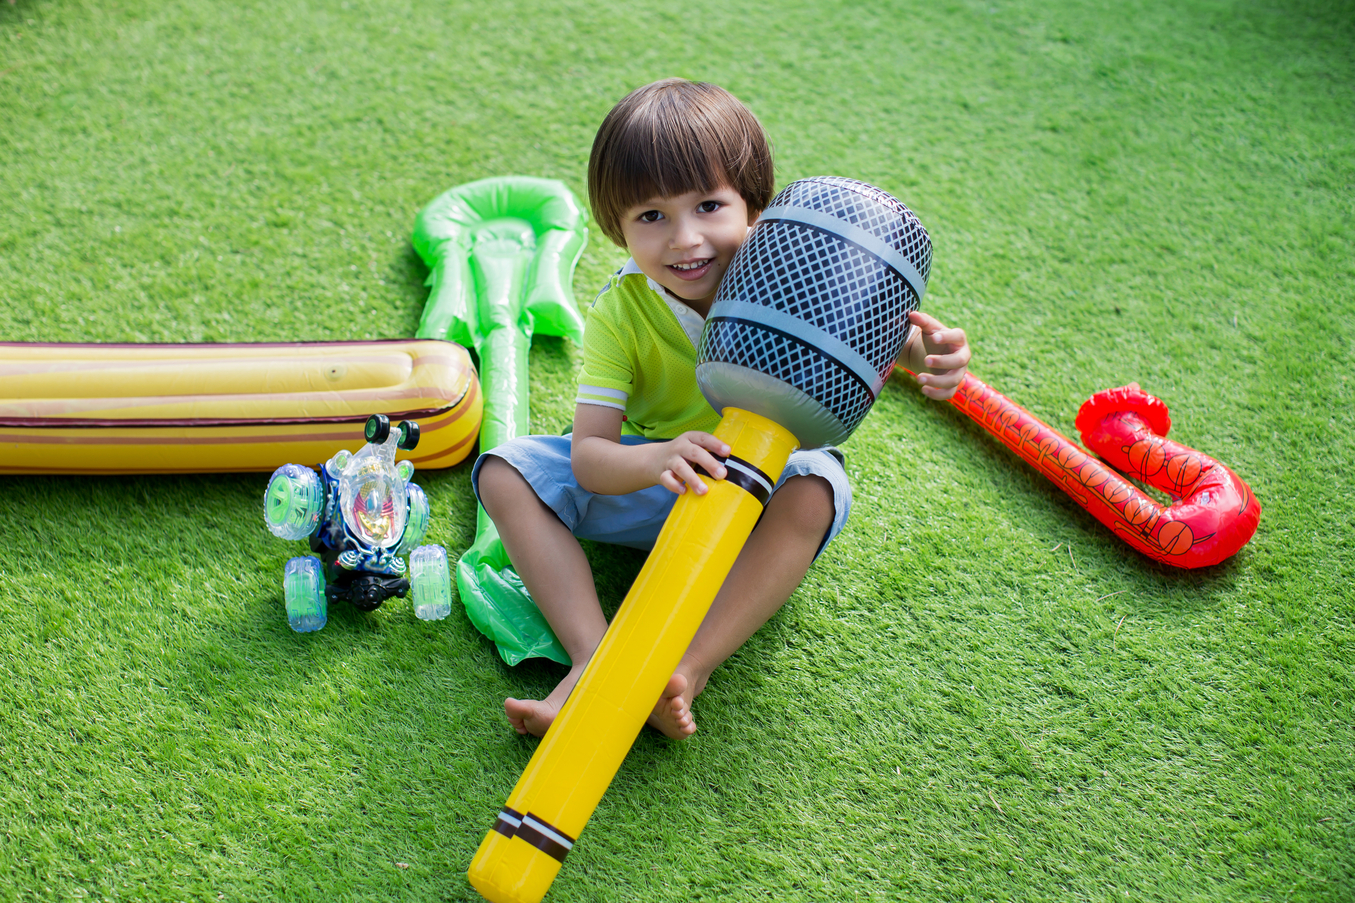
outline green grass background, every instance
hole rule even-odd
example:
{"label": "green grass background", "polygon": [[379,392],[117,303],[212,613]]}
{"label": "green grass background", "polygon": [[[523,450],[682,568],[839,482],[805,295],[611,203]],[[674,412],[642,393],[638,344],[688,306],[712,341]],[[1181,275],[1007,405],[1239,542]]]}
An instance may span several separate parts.
{"label": "green grass background", "polygon": [[[846,450],[856,501],[850,524],[781,612],[717,673],[696,707],[700,733],[680,745],[643,733],[551,891],[550,900],[1309,900],[1355,900],[1355,751],[1352,624],[1355,305],[1355,6],[1348,0],[810,2],[268,2],[19,0],[0,4],[0,341],[280,341],[412,336],[427,292],[408,237],[416,211],[448,186],[494,174],[561,177],[583,197],[587,151],[600,118],[629,88],[672,74],[724,84],[758,113],[776,145],[780,183],[823,172],[864,178],[897,194],[923,218],[937,249],[927,308],[970,334],[974,372],[1065,433],[1091,392],[1136,380],[1170,404],[1178,439],[1221,458],[1248,480],[1265,507],[1257,537],[1230,562],[1199,572],[1174,572],[1139,556],[962,417],[895,378]],[[293,635],[281,611],[281,566],[301,547],[272,539],[260,522],[263,475],[0,479],[0,900],[472,900],[464,868],[534,748],[505,725],[501,698],[545,693],[562,671],[541,661],[507,669],[461,614],[430,625],[396,602],[369,616],[339,609],[321,634]],[[531,364],[534,428],[557,433],[571,417],[576,348],[561,339],[538,339]],[[473,533],[466,464],[417,477],[433,503],[432,539],[458,555]],[[615,606],[642,560],[631,552],[593,548],[603,599]],[[625,256],[595,230],[575,282],[586,300]]]}

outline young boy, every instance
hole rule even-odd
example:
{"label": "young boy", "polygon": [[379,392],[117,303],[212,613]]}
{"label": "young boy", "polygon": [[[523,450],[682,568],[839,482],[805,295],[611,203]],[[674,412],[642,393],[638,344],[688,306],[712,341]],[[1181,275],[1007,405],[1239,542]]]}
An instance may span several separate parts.
{"label": "young boy", "polygon": [[[472,483],[519,574],[574,664],[545,700],[505,700],[505,713],[518,733],[544,735],[607,629],[579,537],[651,549],[678,494],[707,491],[695,468],[722,480],[725,471],[715,457],[730,450],[710,433],[721,419],[700,394],[695,381],[695,347],[722,276],[754,221],[773,197],[772,153],[759,123],[741,103],[717,86],[669,78],[637,89],[612,108],[596,136],[588,169],[592,211],[603,232],[631,255],[589,309],[572,437],[525,437],[492,449],[477,460]],[[852,496],[839,456],[830,448],[793,453],[770,501],[649,719],[652,726],[678,740],[696,731],[690,708],[711,674],[783,605],[820,552],[845,524]],[[900,357],[932,398],[947,399],[963,377],[970,354],[964,334],[916,311],[912,336]]]}

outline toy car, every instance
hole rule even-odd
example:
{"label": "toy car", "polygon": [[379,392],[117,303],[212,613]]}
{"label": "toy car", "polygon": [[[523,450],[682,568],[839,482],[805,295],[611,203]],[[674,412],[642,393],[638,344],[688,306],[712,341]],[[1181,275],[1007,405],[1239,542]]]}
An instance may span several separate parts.
{"label": "toy car", "polygon": [[[408,461],[394,462],[397,449],[411,450],[418,444],[419,428],[415,421],[403,421],[393,430],[387,416],[375,413],[365,423],[366,444],[355,454],[342,449],[316,470],[290,463],[276,469],[269,481],[264,500],[265,523],[272,534],[287,540],[309,539],[312,555],[290,558],[284,569],[284,596],[289,625],[298,632],[317,631],[327,623],[328,601],[346,600],[362,611],[376,610],[388,597],[412,595],[416,617],[438,621],[450,613],[450,570],[445,549],[437,545],[420,545],[428,527],[429,505],[423,490],[410,481],[415,467]],[[408,567],[401,556],[409,555]]]}

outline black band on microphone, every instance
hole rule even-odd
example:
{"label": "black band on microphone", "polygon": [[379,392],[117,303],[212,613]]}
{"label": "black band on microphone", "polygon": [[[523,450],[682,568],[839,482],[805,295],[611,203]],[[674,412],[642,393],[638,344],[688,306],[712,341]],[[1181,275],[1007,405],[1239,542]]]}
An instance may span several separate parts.
{"label": "black band on microphone", "polygon": [[563,863],[574,844],[575,840],[529,812],[524,816],[515,836]]}
{"label": "black band on microphone", "polygon": [[[726,469],[725,481],[745,490],[756,498],[761,505],[766,506],[774,487],[774,483],[768,475],[749,462],[732,455],[728,457],[715,456]],[[715,479],[704,468],[694,463],[693,467],[699,474]]]}
{"label": "black band on microphone", "polygon": [[522,822],[522,814],[506,806],[502,810],[493,826],[493,830],[511,839],[515,834]]}

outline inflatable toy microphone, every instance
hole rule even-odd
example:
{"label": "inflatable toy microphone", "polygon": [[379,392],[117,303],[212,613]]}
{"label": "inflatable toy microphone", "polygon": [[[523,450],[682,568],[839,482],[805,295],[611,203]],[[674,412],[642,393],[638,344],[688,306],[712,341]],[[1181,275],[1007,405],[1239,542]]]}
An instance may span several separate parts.
{"label": "inflatable toy microphone", "polygon": [[761,513],[792,450],[844,441],[868,412],[889,374],[909,331],[908,313],[920,305],[932,259],[930,240],[914,214],[886,192],[855,180],[822,177],[794,182],[775,197],[733,259],[709,313],[698,348],[696,378],[707,399],[723,417],[714,434],[730,446],[726,479],[708,482],[709,492],[680,495],[647,561],[579,681],[537,749],[469,867],[470,882],[494,903],[541,901],[691,641]]}

